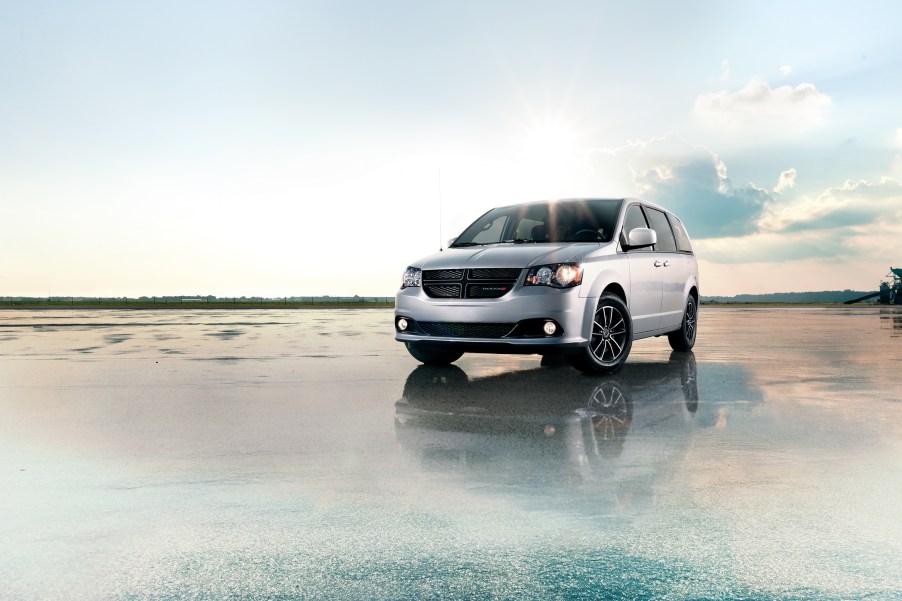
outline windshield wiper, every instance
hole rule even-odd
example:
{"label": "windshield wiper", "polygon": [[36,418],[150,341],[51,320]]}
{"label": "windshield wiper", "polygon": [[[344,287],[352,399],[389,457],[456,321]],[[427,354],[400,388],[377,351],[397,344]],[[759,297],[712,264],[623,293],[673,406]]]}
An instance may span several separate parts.
{"label": "windshield wiper", "polygon": [[506,243],[522,244],[525,243],[537,243],[537,240],[531,240],[518,238],[516,239],[509,239],[482,243],[470,242],[465,242],[455,243],[451,245],[452,248],[459,247],[484,246]]}

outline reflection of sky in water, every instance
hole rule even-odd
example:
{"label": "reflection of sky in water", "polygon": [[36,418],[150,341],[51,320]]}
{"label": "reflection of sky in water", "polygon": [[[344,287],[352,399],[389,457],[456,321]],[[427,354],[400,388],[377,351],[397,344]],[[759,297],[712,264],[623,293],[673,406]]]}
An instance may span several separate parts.
{"label": "reflection of sky in water", "polygon": [[638,342],[626,368],[614,378],[589,378],[535,357],[466,356],[451,370],[420,369],[391,337],[390,312],[380,310],[171,312],[0,312],[0,462],[8,482],[0,490],[0,579],[9,598],[266,598],[737,598],[888,598],[902,593],[900,398],[897,375],[901,356],[893,314],[865,308],[850,310],[703,310],[699,345],[691,360],[673,354],[662,340]]}

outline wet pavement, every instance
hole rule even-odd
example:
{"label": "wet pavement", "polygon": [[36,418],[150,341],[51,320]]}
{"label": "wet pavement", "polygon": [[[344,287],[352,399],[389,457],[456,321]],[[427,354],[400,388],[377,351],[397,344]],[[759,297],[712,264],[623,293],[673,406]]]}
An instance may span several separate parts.
{"label": "wet pavement", "polygon": [[672,354],[664,338],[637,342],[625,368],[613,377],[590,377],[536,356],[466,355],[450,369],[421,368],[392,337],[390,310],[196,311],[0,311],[0,599],[902,599],[902,309],[861,307],[836,309],[702,309],[698,344],[693,354]]}

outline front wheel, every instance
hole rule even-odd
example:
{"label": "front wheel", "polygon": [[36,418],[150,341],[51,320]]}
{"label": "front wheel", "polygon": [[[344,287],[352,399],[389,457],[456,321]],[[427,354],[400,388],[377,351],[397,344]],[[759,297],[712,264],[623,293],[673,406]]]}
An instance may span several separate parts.
{"label": "front wheel", "polygon": [[444,349],[433,345],[425,345],[421,343],[405,342],[405,345],[409,353],[417,360],[427,365],[449,365],[461,357],[463,352],[448,349]]}
{"label": "front wheel", "polygon": [[673,331],[668,334],[668,340],[672,349],[678,351],[688,351],[692,349],[696,340],[697,330],[697,304],[695,299],[691,294],[688,298],[683,318],[680,329]]}
{"label": "front wheel", "polygon": [[600,298],[594,315],[589,344],[577,354],[569,357],[571,364],[584,373],[598,374],[613,373],[622,367],[630,352],[633,334],[631,317],[625,302],[616,295],[605,293]]}

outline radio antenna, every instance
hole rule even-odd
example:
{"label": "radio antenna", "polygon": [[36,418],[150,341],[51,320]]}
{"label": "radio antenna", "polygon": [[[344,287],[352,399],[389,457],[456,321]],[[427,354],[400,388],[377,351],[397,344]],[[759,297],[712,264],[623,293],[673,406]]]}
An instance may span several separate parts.
{"label": "radio antenna", "polygon": [[444,244],[442,229],[442,201],[441,178],[441,169],[439,166],[438,171],[438,217],[439,221],[438,225],[440,241],[440,252],[443,252]]}

